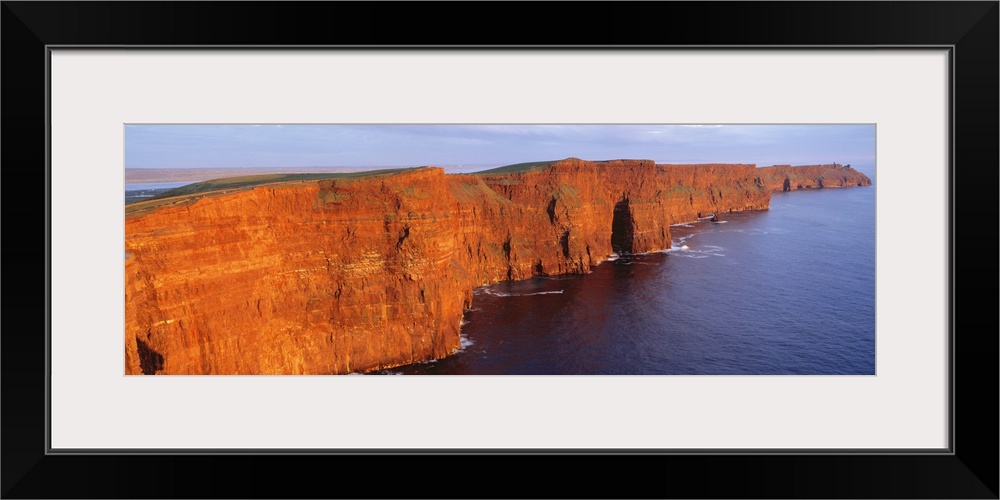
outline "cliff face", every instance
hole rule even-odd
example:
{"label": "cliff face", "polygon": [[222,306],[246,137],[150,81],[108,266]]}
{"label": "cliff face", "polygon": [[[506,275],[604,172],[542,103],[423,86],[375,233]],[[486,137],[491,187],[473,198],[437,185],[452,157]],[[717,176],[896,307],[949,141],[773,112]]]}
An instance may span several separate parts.
{"label": "cliff face", "polygon": [[670,224],[689,221],[707,213],[767,209],[772,186],[753,165],[658,165],[644,159],[597,162],[569,159],[539,169],[497,174],[445,175],[441,168],[425,168],[371,177],[274,184],[157,209],[126,218],[126,372],[181,374],[278,374],[359,372],[443,357],[460,347],[459,329],[464,309],[471,306],[473,287],[504,280],[556,274],[585,273],[615,252],[645,252],[670,248]]}
{"label": "cliff face", "polygon": [[760,177],[767,188],[773,191],[789,191],[799,189],[805,189],[833,187],[871,186],[871,180],[862,173],[850,167],[850,165],[844,166],[836,163],[827,165],[815,165],[797,166],[781,165],[759,168]]}
{"label": "cliff face", "polygon": [[[470,235],[458,245],[485,245],[486,253],[468,251],[475,256],[469,268],[485,272],[474,286],[506,279],[524,279],[536,275],[585,273],[615,252],[645,252],[670,248],[670,224],[694,220],[702,213],[767,209],[771,194],[758,182],[753,165],[658,165],[646,160],[623,160],[596,162],[570,159],[554,163],[550,168],[536,171],[496,174],[449,176],[454,196],[460,203],[463,233]],[[488,196],[470,197],[467,193],[474,190]]]}
{"label": "cliff face", "polygon": [[261,187],[235,194],[204,198],[188,206],[164,208],[126,221],[126,352],[127,373],[229,374],[270,373],[343,373],[442,357],[458,346],[462,301],[450,280],[457,219],[450,212],[449,194],[440,169],[425,169],[391,176]]}

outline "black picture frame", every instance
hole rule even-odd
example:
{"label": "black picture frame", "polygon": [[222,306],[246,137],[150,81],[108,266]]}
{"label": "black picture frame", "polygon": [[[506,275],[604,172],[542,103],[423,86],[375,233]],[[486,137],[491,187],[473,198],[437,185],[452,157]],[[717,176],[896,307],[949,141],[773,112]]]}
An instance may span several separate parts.
{"label": "black picture frame", "polygon": [[[345,497],[490,497],[891,498],[998,498],[997,318],[994,310],[958,302],[976,296],[990,302],[997,292],[996,274],[980,266],[995,259],[998,171],[998,65],[999,2],[725,2],[555,3],[555,19],[536,4],[505,3],[139,2],[6,2],[2,3],[2,112],[5,242],[1,251],[10,268],[29,274],[10,284],[3,296],[6,315],[0,353],[2,393],[2,496],[8,498]],[[476,453],[363,454],[359,455],[203,453],[49,454],[46,441],[48,245],[47,47],[164,46],[233,47],[264,46],[414,45],[432,46],[550,46],[715,47],[720,46],[812,48],[950,47],[952,78],[951,261],[952,453],[923,454],[801,453],[777,454],[491,454],[488,460]],[[387,480],[363,485],[364,472],[375,470]],[[454,25],[455,18],[469,20],[468,25]]]}

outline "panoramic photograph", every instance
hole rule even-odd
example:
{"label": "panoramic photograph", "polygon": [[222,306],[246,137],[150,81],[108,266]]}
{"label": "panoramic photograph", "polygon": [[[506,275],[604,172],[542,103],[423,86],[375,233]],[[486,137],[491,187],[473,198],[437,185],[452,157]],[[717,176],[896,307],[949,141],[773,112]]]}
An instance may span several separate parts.
{"label": "panoramic photograph", "polygon": [[124,374],[138,375],[875,375],[876,129],[874,124],[743,125],[739,124],[246,125],[128,124],[124,125]]}

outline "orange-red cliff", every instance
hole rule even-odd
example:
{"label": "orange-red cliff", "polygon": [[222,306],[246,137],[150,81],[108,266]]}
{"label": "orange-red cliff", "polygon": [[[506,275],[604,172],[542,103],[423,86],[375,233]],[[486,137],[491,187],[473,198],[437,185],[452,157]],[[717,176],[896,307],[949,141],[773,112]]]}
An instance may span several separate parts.
{"label": "orange-red cliff", "polygon": [[473,287],[505,280],[552,274],[585,273],[615,252],[645,252],[670,248],[670,226],[708,213],[767,209],[777,170],[766,177],[752,165],[659,165],[647,160],[586,161],[570,159],[520,171],[447,176],[442,169],[429,167],[366,177],[272,184],[168,206],[126,218],[126,373],[203,374],[279,374],[360,372],[443,357],[460,347],[459,329],[464,310],[471,306]]}
{"label": "orange-red cliff", "polygon": [[849,165],[835,164],[801,166],[779,165],[760,168],[760,176],[765,185],[773,191],[789,191],[799,189],[805,189],[831,187],[843,187],[866,186],[871,185],[871,180],[862,173],[854,169]]}

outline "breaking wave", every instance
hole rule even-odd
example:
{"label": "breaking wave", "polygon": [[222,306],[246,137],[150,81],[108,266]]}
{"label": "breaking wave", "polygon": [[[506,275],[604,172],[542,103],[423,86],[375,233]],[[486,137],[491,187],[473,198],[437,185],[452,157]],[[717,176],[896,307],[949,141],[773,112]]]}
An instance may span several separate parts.
{"label": "breaking wave", "polygon": [[475,344],[466,335],[462,334],[460,336],[460,348],[455,352],[461,351]]}
{"label": "breaking wave", "polygon": [[679,246],[675,246],[671,248],[660,251],[663,253],[674,253],[678,252],[689,251],[690,247],[687,245],[681,245]]}
{"label": "breaking wave", "polygon": [[500,297],[513,297],[528,296],[550,294],[561,294],[565,291],[561,290],[551,291],[546,291],[527,293],[509,293],[501,292],[493,290],[487,288],[483,289],[483,293],[493,296]]}
{"label": "breaking wave", "polygon": [[720,246],[711,245],[707,245],[703,247],[692,249],[687,245],[682,245],[681,247],[666,250],[663,252],[680,257],[701,259],[699,258],[718,257],[725,257],[725,254],[721,253],[724,249]]}

